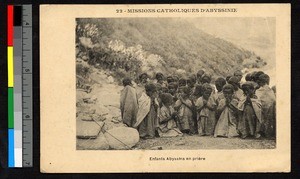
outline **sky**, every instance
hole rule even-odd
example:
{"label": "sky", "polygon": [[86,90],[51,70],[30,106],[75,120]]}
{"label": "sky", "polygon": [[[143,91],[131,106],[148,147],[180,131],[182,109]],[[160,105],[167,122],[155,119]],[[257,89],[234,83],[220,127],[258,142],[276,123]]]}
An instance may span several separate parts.
{"label": "sky", "polygon": [[265,17],[267,18],[259,17],[205,17],[201,18],[192,18],[187,20],[191,22],[199,29],[216,37],[218,37],[231,42],[236,45],[240,47],[254,52],[261,57],[269,64],[262,69],[271,77],[271,83],[275,84],[276,76],[275,78],[276,70],[276,63],[275,65],[276,57],[276,19],[271,17]]}
{"label": "sky", "polygon": [[259,42],[263,42],[271,46],[275,46],[275,27],[276,23],[275,18],[251,18],[247,17],[243,18],[229,17],[222,17],[214,18],[208,17],[210,18],[194,18],[190,20],[193,22],[197,28],[198,28],[217,37],[220,37],[228,40],[235,41],[239,40],[242,43],[248,40],[255,40]]}

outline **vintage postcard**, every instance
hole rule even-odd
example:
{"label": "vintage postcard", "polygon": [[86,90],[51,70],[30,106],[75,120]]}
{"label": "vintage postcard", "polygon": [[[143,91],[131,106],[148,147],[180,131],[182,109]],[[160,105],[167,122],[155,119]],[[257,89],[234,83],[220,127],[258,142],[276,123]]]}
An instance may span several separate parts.
{"label": "vintage postcard", "polygon": [[41,172],[50,173],[86,173],[143,172],[290,172],[291,155],[290,80],[290,29],[290,4],[180,4],[154,5],[41,5],[40,10],[41,136]]}

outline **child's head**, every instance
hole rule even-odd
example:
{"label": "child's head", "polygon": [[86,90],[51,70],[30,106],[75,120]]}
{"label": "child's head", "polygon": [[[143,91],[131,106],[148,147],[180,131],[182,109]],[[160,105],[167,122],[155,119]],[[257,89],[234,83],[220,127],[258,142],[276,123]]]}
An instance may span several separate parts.
{"label": "child's head", "polygon": [[125,77],[122,81],[124,87],[130,85],[132,85],[131,79],[129,77]]}
{"label": "child's head", "polygon": [[211,79],[210,75],[206,74],[204,74],[201,79],[202,84],[207,83],[209,84],[211,81]]}
{"label": "child's head", "polygon": [[202,69],[198,71],[196,75],[197,76],[197,80],[201,82],[203,80],[201,79],[203,75],[203,74],[206,72]]}
{"label": "child's head", "polygon": [[229,83],[229,79],[233,76],[229,75],[226,77],[226,82]]}
{"label": "child's head", "polygon": [[221,92],[223,87],[226,83],[226,80],[224,78],[220,77],[216,79],[215,83],[216,89],[217,87],[218,92]]}
{"label": "child's head", "polygon": [[181,86],[180,88],[179,86],[179,92],[182,98],[183,97],[184,98],[189,96],[191,91],[189,87],[185,86]]}
{"label": "child's head", "polygon": [[173,95],[176,93],[178,86],[179,85],[175,82],[173,82],[169,84],[168,87],[169,93]]}
{"label": "child's head", "polygon": [[179,79],[179,87],[186,86],[187,82],[188,81],[184,78],[180,78],[182,79]]}
{"label": "child's head", "polygon": [[203,85],[199,84],[198,83],[195,87],[194,94],[195,96],[200,97],[203,95],[204,90]]}
{"label": "child's head", "polygon": [[161,92],[164,93],[169,93],[169,89],[167,87],[163,86],[162,85]]}
{"label": "child's head", "polygon": [[162,91],[162,85],[158,83],[154,84],[156,85],[156,91],[159,93],[163,92]]}
{"label": "child's head", "polygon": [[139,81],[144,84],[147,83],[149,77],[147,73],[142,73],[139,77]]}
{"label": "child's head", "polygon": [[165,76],[161,73],[159,71],[156,75],[157,82],[158,81],[162,81],[164,77]]}
{"label": "child's head", "polygon": [[147,95],[150,97],[156,97],[157,96],[157,92],[156,85],[152,83],[147,83],[145,86],[145,90]]}
{"label": "child's head", "polygon": [[238,70],[234,72],[234,76],[237,77],[237,78],[239,81],[240,82],[243,76],[243,73],[239,70]]}
{"label": "child's head", "polygon": [[195,76],[190,76],[187,80],[187,85],[191,88],[193,88],[196,82],[196,80]]}
{"label": "child's head", "polygon": [[173,96],[169,93],[162,93],[160,96],[161,100],[164,105],[168,107],[172,105],[173,103]]}
{"label": "child's head", "polygon": [[259,86],[263,86],[267,84],[268,86],[270,79],[270,77],[266,74],[261,74],[258,78],[258,84]]}
{"label": "child's head", "polygon": [[249,73],[245,76],[245,80],[248,81],[252,81],[251,73]]}
{"label": "child's head", "polygon": [[179,81],[179,77],[176,75],[171,76],[173,77],[174,82],[178,83]]}
{"label": "child's head", "polygon": [[242,89],[245,95],[251,98],[253,97],[255,90],[254,86],[252,82],[246,82],[242,84]]}
{"label": "child's head", "polygon": [[167,83],[169,84],[173,82],[174,82],[174,80],[172,76],[168,76],[167,79]]}
{"label": "child's head", "polygon": [[239,85],[239,81],[237,77],[233,76],[229,79],[228,83],[232,85],[234,88],[234,90],[238,90],[240,83]]}
{"label": "child's head", "polygon": [[213,88],[212,90],[212,86],[206,83],[206,84],[203,85],[204,92],[203,93],[203,98],[207,100],[210,96],[211,95]]}
{"label": "child's head", "polygon": [[223,91],[222,89],[225,98],[227,99],[231,99],[234,92],[234,88],[231,84],[227,84],[223,86]]}
{"label": "child's head", "polygon": [[252,77],[253,81],[257,83],[258,85],[259,83],[259,79],[260,75],[264,74],[264,72],[260,71],[256,72],[255,71],[252,75]]}

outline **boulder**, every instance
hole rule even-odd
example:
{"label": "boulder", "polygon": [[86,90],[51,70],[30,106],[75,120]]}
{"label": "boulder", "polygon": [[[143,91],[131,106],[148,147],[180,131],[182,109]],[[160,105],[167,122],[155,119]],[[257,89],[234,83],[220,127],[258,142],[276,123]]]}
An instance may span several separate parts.
{"label": "boulder", "polygon": [[86,113],[79,113],[77,117],[77,119],[79,119],[83,121],[93,121],[93,119],[91,115]]}
{"label": "boulder", "polygon": [[109,145],[105,138],[103,133],[100,133],[98,137],[95,139],[77,139],[77,150],[107,150],[109,149]]}
{"label": "boulder", "polygon": [[86,92],[80,89],[77,89],[76,92],[76,98],[77,102],[83,102],[84,97],[85,98],[88,98],[89,97]]}
{"label": "boulder", "polygon": [[136,144],[139,140],[139,134],[137,130],[133,128],[127,127],[117,127],[107,131],[104,133],[105,137],[109,144],[110,148],[119,150],[124,149],[130,150],[134,145],[135,146]]}
{"label": "boulder", "polygon": [[110,114],[110,110],[106,107],[100,103],[95,104],[97,105],[93,105],[89,108],[92,110],[95,110],[95,114],[103,115],[106,114]]}
{"label": "boulder", "polygon": [[98,121],[105,121],[106,119],[105,115],[93,114],[92,115],[92,119]]}
{"label": "boulder", "polygon": [[83,102],[89,104],[96,104],[97,98],[93,98],[89,97],[87,98],[83,98]]}
{"label": "boulder", "polygon": [[99,134],[101,130],[103,125],[104,125],[104,122],[99,121],[97,124],[95,121],[88,121],[76,120],[76,135],[78,139],[96,139]]}

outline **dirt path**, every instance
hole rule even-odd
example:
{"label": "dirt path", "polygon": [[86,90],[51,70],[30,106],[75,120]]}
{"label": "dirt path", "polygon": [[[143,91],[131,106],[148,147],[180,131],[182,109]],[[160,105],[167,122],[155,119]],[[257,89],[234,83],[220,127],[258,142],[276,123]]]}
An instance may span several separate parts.
{"label": "dirt path", "polygon": [[144,140],[140,140],[139,142],[135,147],[135,149],[154,149],[158,150],[163,149],[163,150],[178,149],[189,149],[193,150],[202,149],[272,149],[276,148],[276,144],[275,140],[259,139],[261,140],[251,139],[246,139],[244,140],[240,138],[216,138],[208,136],[203,137],[197,136],[182,136],[184,137],[164,138],[159,138]]}

